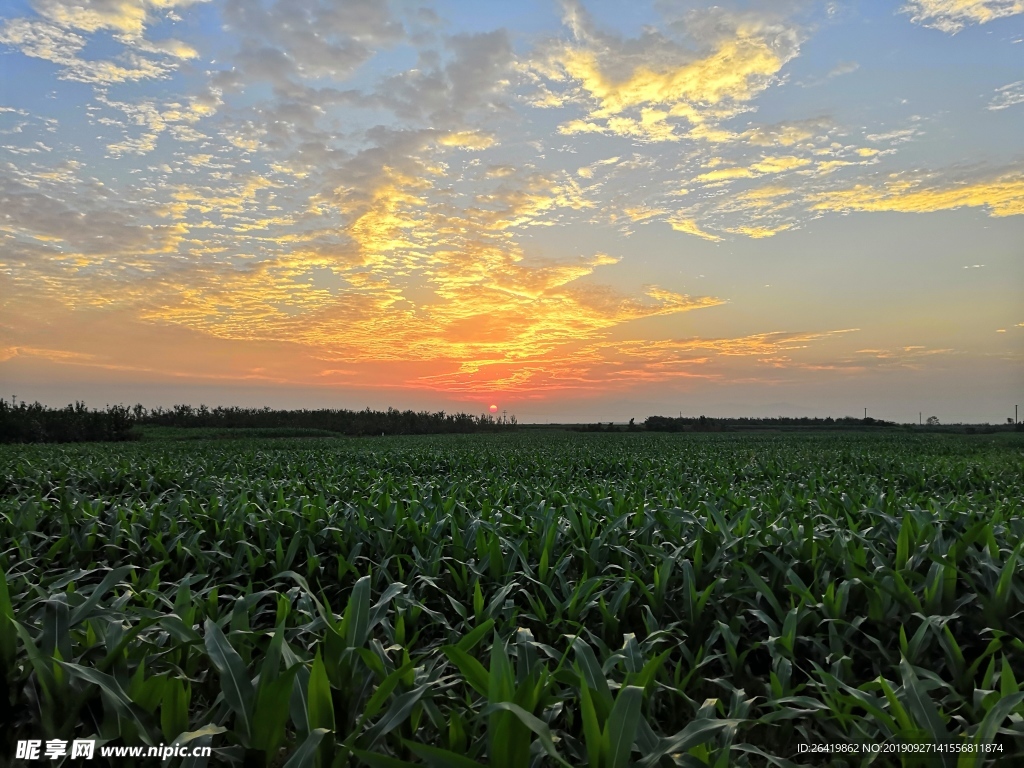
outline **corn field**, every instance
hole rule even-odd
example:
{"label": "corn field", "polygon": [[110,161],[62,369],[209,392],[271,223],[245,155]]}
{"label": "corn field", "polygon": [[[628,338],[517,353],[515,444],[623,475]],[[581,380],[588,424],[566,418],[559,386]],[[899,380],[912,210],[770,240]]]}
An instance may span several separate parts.
{"label": "corn field", "polygon": [[[94,738],[100,743],[211,745],[210,765],[432,767],[626,766],[995,765],[1024,760],[1024,441],[956,436],[842,435],[515,434],[430,437],[9,446],[0,448],[0,670],[0,764],[12,758],[15,740]],[[801,751],[801,745],[848,745],[829,754]]]}

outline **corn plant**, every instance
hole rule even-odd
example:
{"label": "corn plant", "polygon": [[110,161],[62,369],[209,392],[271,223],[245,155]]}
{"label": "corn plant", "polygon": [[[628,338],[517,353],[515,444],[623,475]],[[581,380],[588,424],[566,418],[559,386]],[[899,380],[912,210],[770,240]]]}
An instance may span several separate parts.
{"label": "corn plant", "polygon": [[216,762],[255,768],[371,766],[587,766],[591,768],[816,764],[798,745],[825,742],[945,744],[941,755],[831,755],[817,763],[983,766],[1024,760],[1024,446],[1015,436],[857,435],[519,434],[359,439],[258,439],[0,447],[0,722],[0,755],[13,755],[16,740],[94,738],[102,745],[209,744]]}

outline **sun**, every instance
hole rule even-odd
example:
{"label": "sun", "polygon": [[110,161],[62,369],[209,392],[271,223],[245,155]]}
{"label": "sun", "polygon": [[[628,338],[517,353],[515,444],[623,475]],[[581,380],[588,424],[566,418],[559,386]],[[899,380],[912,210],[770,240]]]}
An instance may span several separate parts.
{"label": "sun", "polygon": [[489,411],[492,413],[497,413],[498,409],[498,406],[493,404],[489,406]]}

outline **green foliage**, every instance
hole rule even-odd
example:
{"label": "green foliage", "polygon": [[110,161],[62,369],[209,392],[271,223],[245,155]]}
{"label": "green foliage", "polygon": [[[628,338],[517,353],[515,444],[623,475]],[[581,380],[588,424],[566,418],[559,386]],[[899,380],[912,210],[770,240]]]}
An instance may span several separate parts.
{"label": "green foliage", "polygon": [[[792,765],[808,759],[799,743],[948,744],[940,758],[906,755],[896,764],[978,766],[1024,760],[1024,543],[1024,463],[1019,443],[937,435],[691,435],[627,434],[508,434],[372,440],[158,442],[0,448],[0,664],[2,671],[0,754],[13,754],[15,739],[95,738],[110,744],[212,743],[217,763],[260,767],[427,766],[543,766]],[[873,756],[832,755],[816,764],[868,764]]]}

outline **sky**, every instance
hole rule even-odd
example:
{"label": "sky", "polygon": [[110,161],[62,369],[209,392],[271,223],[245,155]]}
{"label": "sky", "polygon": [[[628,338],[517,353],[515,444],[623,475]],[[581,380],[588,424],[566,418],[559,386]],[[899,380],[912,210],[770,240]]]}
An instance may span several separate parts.
{"label": "sky", "polygon": [[620,421],[652,415],[871,416],[899,421],[1004,422],[1024,397],[1024,0],[910,0],[906,2],[524,0],[516,3],[382,0],[10,0],[0,6],[0,381],[5,397],[58,405],[124,403],[483,411],[493,404],[524,422]]}

